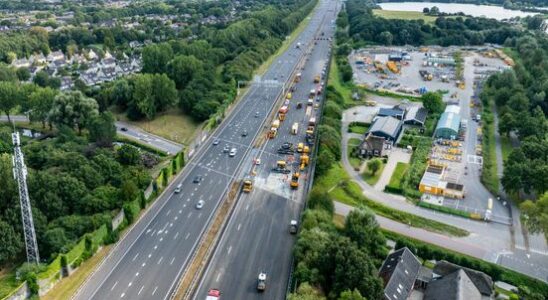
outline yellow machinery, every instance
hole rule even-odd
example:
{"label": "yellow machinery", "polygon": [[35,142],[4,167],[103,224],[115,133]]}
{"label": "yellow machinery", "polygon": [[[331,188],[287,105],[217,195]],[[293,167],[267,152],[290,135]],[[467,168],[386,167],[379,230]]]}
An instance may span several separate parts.
{"label": "yellow machinery", "polygon": [[280,173],[284,174],[287,174],[291,172],[286,166],[286,161],[280,160],[281,161],[277,161],[276,167],[271,170],[274,172]]}
{"label": "yellow machinery", "polygon": [[298,172],[294,172],[292,175],[291,179],[290,186],[292,189],[298,189],[299,185],[299,181],[300,173]]}
{"label": "yellow machinery", "polygon": [[290,100],[292,97],[292,93],[291,92],[286,95],[286,99]]}
{"label": "yellow machinery", "polygon": [[250,177],[246,177],[243,182],[243,185],[242,190],[244,193],[248,193],[252,191],[253,189],[253,181]]}
{"label": "yellow machinery", "polygon": [[319,83],[321,79],[322,78],[318,75],[314,77],[314,83]]}
{"label": "yellow machinery", "polygon": [[288,106],[285,105],[283,106],[279,109],[279,119],[280,121],[284,121],[288,110]]}
{"label": "yellow machinery", "polygon": [[300,142],[302,143],[299,143],[297,147],[297,151],[298,153],[302,153],[304,149],[304,143]]}
{"label": "yellow machinery", "polygon": [[396,74],[400,73],[399,72],[399,69],[395,62],[393,61],[388,61],[386,64],[387,68],[392,72]]}
{"label": "yellow machinery", "polygon": [[280,125],[280,120],[277,119],[273,121],[271,128],[268,134],[268,137],[271,139],[275,138],[277,134],[278,129]]}
{"label": "yellow machinery", "polygon": [[310,150],[308,145],[307,147],[306,144],[303,148],[303,151],[301,152],[305,153],[309,153]]}
{"label": "yellow machinery", "polygon": [[378,61],[375,61],[374,64],[375,67],[378,72],[384,72],[384,68],[382,64]]}
{"label": "yellow machinery", "polygon": [[306,154],[304,154],[300,156],[300,169],[303,170],[304,170],[304,169],[309,163],[309,156]]}

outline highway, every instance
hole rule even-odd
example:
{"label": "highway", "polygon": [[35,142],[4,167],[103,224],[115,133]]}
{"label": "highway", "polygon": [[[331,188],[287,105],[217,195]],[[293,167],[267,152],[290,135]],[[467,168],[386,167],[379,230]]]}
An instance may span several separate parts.
{"label": "highway", "polygon": [[[288,155],[277,154],[277,150],[285,142],[290,142],[295,145],[305,141],[305,131],[310,117],[317,117],[318,110],[306,105],[310,90],[317,88],[317,84],[313,83],[314,76],[319,75],[329,60],[330,39],[334,32],[331,21],[336,19],[337,2],[322,0],[308,27],[321,29],[305,31],[307,39],[309,34],[315,34],[322,39],[316,41],[317,45],[312,44],[312,50],[302,73],[302,80],[295,85],[295,89],[286,118],[281,124],[278,135],[274,139],[270,140],[261,148],[251,152],[242,170],[247,171],[252,169],[251,162],[254,157],[261,158],[261,165],[257,166],[253,192],[246,194],[241,194],[233,214],[209,265],[200,283],[194,299],[204,300],[209,289],[214,288],[221,290],[223,299],[285,299],[292,258],[292,250],[296,237],[288,232],[291,219],[299,220],[308,190],[304,188],[310,176],[310,166],[301,175],[299,190],[293,191],[289,187],[290,176],[277,173],[271,171],[278,160],[289,159]],[[257,277],[260,272],[267,273],[267,289],[262,295],[256,291]],[[297,135],[290,134],[290,129],[295,122],[299,123],[299,131]],[[304,103],[302,109],[296,109],[296,102]],[[294,158],[298,165],[297,153]]]}
{"label": "highway", "polygon": [[[275,100],[284,91],[281,82],[287,80],[304,54],[302,50],[296,48],[296,42],[286,51],[280,55],[263,77],[262,81],[253,83],[246,94],[238,103],[231,114],[213,134],[211,138],[197,152],[184,170],[164,192],[149,210],[115,247],[110,254],[90,277],[73,298],[80,299],[165,299],[169,297],[192,255],[199,240],[241,166],[257,135],[262,132],[263,126],[270,111],[274,108]],[[320,23],[311,21],[298,39],[303,45],[312,43],[313,35]],[[232,157],[222,151],[225,146],[236,149],[236,155]],[[177,184],[182,184],[182,192],[175,195],[174,190]],[[206,203],[201,209],[196,209],[196,204],[200,199]],[[200,183],[193,183],[195,176],[202,176]],[[213,139],[220,139],[219,145],[213,145]]]}

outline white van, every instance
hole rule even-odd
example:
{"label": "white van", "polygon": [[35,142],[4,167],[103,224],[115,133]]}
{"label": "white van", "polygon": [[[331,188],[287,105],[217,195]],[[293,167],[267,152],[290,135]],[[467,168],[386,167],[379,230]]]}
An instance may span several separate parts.
{"label": "white van", "polygon": [[182,188],[182,183],[181,183],[177,185],[174,192],[178,194],[179,193],[181,192]]}

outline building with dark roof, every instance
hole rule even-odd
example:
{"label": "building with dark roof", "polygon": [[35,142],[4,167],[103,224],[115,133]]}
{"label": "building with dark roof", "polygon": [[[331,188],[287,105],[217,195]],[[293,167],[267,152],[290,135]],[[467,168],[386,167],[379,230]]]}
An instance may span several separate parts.
{"label": "building with dark roof", "polygon": [[382,137],[391,142],[395,142],[400,134],[402,129],[402,122],[396,118],[386,116],[388,117],[377,117],[367,132],[378,137]]}
{"label": "building with dark roof", "polygon": [[383,156],[385,147],[385,140],[383,137],[379,137],[371,134],[367,134],[365,138],[362,142],[359,147],[359,152],[360,156],[365,157],[372,157],[374,156],[379,157]]}
{"label": "building with dark roof", "polygon": [[402,120],[404,116],[405,112],[404,110],[396,107],[392,108],[380,108],[378,114],[376,115],[385,117],[388,116],[393,117],[399,119],[397,120]]}
{"label": "building with dark roof", "polygon": [[429,283],[424,295],[423,300],[473,300],[475,299],[480,300],[482,297],[479,291],[468,276],[464,270],[460,269],[454,272],[442,277],[434,279]]}
{"label": "building with dark roof", "polygon": [[439,277],[443,277],[456,272],[460,270],[464,271],[474,285],[482,296],[483,299],[491,299],[493,295],[493,282],[490,276],[480,271],[475,270],[467,268],[443,260],[438,262],[435,266],[433,270],[433,274],[434,278]]}
{"label": "building with dark roof", "polygon": [[420,262],[407,247],[404,247],[388,255],[388,256],[379,270],[379,275],[382,279],[384,283],[384,299],[389,300],[404,300],[408,298],[412,291],[421,266]]}
{"label": "building with dark roof", "polygon": [[427,110],[424,108],[416,106],[411,106],[407,111],[404,118],[404,124],[413,125],[424,126],[424,124],[426,120],[427,114]]}

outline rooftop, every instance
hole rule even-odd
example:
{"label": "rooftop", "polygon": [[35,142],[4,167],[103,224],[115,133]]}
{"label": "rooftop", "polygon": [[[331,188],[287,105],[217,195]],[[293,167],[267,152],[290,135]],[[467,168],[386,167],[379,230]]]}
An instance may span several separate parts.
{"label": "rooftop", "polygon": [[404,247],[390,254],[384,262],[379,271],[379,276],[384,280],[384,294],[386,299],[398,300],[398,299],[402,300],[407,299],[411,292],[420,269],[421,263],[407,247]]}

